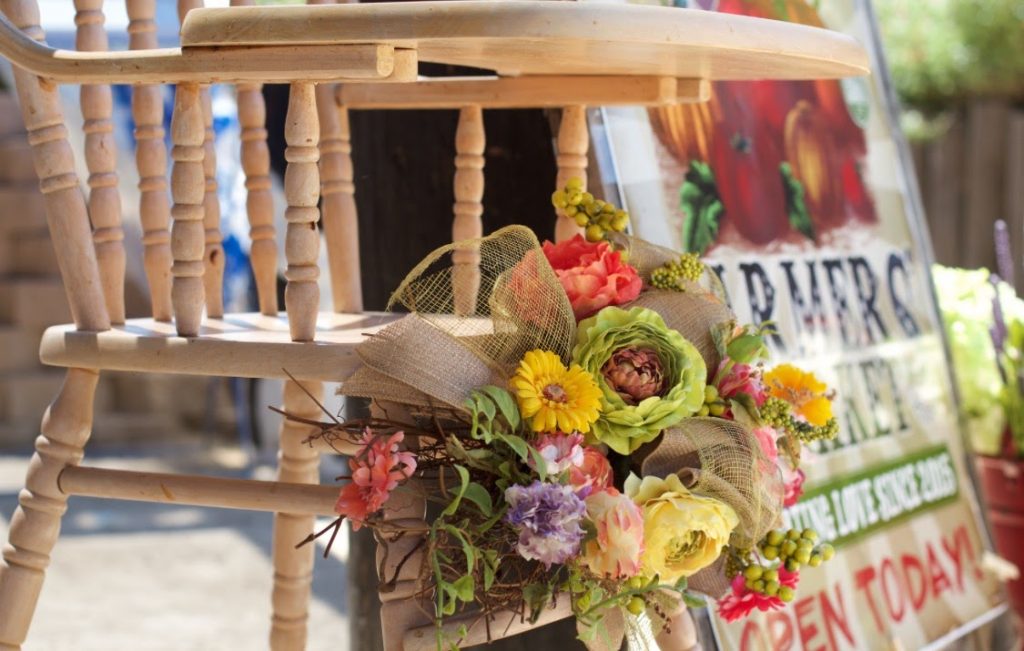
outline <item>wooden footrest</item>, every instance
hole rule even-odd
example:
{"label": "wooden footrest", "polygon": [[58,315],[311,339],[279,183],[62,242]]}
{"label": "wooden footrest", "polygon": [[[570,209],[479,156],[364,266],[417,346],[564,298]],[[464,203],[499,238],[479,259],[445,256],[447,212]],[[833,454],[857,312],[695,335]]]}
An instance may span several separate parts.
{"label": "wooden footrest", "polygon": [[334,507],[339,492],[336,486],[265,481],[105,469],[81,466],[66,466],[58,478],[59,489],[66,494],[113,499],[296,514],[327,516],[335,515]]}

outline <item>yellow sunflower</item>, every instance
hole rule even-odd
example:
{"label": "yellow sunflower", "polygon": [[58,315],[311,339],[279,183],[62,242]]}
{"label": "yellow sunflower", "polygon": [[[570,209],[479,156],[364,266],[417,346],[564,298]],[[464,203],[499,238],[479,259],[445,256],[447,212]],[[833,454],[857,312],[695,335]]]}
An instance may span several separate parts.
{"label": "yellow sunflower", "polygon": [[575,431],[586,433],[599,416],[601,392],[593,378],[577,364],[567,369],[558,356],[551,352],[538,349],[526,353],[510,383],[517,398],[522,416],[527,419],[532,419],[532,429],[537,432],[553,432],[557,430],[567,433]]}
{"label": "yellow sunflower", "polygon": [[764,381],[770,396],[786,401],[793,407],[794,413],[802,417],[810,424],[818,427],[823,426],[832,418],[832,404],[827,392],[827,385],[819,380],[813,373],[806,372],[790,364],[782,364],[764,374]]}

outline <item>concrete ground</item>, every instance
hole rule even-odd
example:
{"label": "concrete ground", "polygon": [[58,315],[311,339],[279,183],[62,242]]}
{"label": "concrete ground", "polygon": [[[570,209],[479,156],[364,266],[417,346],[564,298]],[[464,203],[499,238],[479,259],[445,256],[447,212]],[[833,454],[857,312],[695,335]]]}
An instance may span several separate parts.
{"label": "concrete ground", "polygon": [[[272,573],[270,559],[272,514],[72,497],[51,565],[25,651],[203,651],[267,649]],[[168,445],[134,445],[88,451],[87,464],[99,466],[143,470],[189,472],[241,477],[273,478],[270,464],[250,464],[231,448],[212,448],[195,438]],[[346,614],[347,584],[346,572],[347,535],[340,535],[329,559],[318,548],[309,625],[309,650],[347,651],[359,645],[350,645]],[[30,450],[0,452],[0,541],[5,541],[8,521],[16,505]],[[330,481],[344,471],[334,458],[323,462],[323,481]]]}

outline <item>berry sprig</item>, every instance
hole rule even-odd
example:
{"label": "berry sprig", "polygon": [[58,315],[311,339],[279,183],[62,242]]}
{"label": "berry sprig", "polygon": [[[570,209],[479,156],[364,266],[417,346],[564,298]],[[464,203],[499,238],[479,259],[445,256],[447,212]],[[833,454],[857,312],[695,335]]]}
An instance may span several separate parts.
{"label": "berry sprig", "polygon": [[792,412],[792,406],[786,401],[776,397],[769,397],[759,409],[761,419],[767,424],[777,429],[793,436],[803,442],[808,443],[817,440],[829,440],[837,437],[839,428],[837,420],[833,417],[822,425],[815,425],[794,416]]}
{"label": "berry sprig", "polygon": [[684,253],[676,260],[669,261],[651,272],[651,286],[661,289],[679,291],[685,291],[684,281],[695,282],[699,281],[704,272],[704,264],[695,253]]}
{"label": "berry sprig", "polygon": [[787,531],[773,530],[758,544],[759,558],[750,550],[738,550],[731,548],[726,561],[726,576],[731,579],[741,574],[747,589],[769,597],[776,597],[785,603],[795,599],[795,589],[780,582],[779,571],[783,568],[789,572],[798,572],[803,566],[816,567],[831,559],[835,553],[834,548],[828,543],[816,544],[819,535],[812,529],[799,530],[791,529]]}
{"label": "berry sprig", "polygon": [[818,533],[813,529],[808,528],[801,531],[792,528],[784,532],[780,530],[773,530],[762,540],[759,546],[762,556],[767,560],[771,561],[778,560],[780,566],[784,566],[789,572],[798,572],[802,566],[816,567],[829,560],[834,556],[835,551],[831,544],[826,543],[816,544],[818,540]]}
{"label": "berry sprig", "polygon": [[726,403],[721,397],[716,387],[710,384],[705,386],[704,395],[704,402],[696,415],[700,417],[708,417],[706,416],[721,417],[726,411],[727,407]]}
{"label": "berry sprig", "polygon": [[564,189],[555,191],[551,198],[553,205],[575,221],[578,226],[584,229],[587,241],[594,242],[604,240],[609,232],[624,232],[630,222],[628,213],[612,204],[596,198],[590,193],[583,190],[583,181],[577,177],[568,180]]}

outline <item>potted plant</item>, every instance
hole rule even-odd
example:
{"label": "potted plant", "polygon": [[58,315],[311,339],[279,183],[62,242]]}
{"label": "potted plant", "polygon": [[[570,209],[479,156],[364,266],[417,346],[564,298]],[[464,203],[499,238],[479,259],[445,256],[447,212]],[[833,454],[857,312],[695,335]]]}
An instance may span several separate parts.
{"label": "potted plant", "polygon": [[[985,269],[973,270],[936,267],[933,272],[936,287],[940,288],[939,301],[953,359],[962,415],[967,427],[969,447],[974,454],[979,482],[996,551],[1019,568],[1024,567],[1024,547],[1018,543],[1024,535],[1024,383],[1024,302],[1018,298],[1013,288]],[[1011,602],[1018,615],[1024,614],[1024,581],[1018,578],[1007,582]]]}

